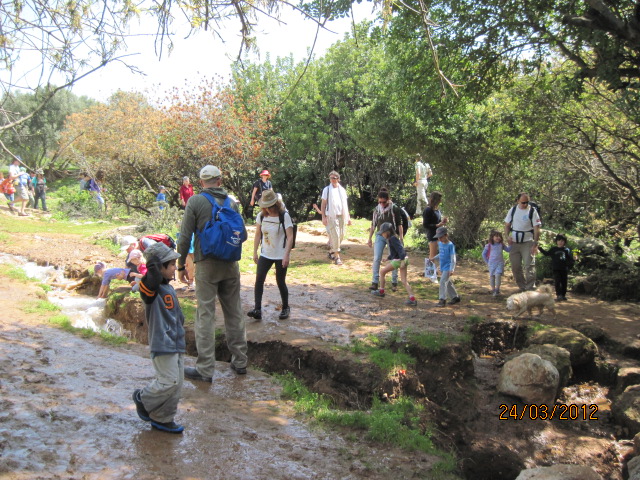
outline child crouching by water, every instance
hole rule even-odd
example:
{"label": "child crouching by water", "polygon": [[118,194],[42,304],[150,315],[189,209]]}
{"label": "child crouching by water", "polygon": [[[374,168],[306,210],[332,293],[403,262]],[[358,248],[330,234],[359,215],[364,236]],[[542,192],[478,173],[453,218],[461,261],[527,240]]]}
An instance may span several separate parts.
{"label": "child crouching by water", "polygon": [[109,290],[110,282],[115,279],[125,280],[129,274],[130,275],[137,278],[143,276],[138,273],[130,273],[132,269],[126,268],[115,268],[105,269],[106,265],[102,262],[98,262],[94,267],[94,273],[102,278],[101,286],[97,298],[106,298]]}
{"label": "child crouching by water", "polygon": [[384,222],[380,227],[380,235],[384,237],[388,242],[390,253],[388,257],[389,263],[380,272],[380,286],[379,290],[373,290],[371,294],[381,297],[385,297],[385,288],[386,274],[396,269],[399,269],[401,280],[409,296],[408,300],[404,303],[411,306],[417,306],[417,301],[407,280],[407,268],[409,264],[409,259],[400,240],[396,235],[393,225],[388,222]]}

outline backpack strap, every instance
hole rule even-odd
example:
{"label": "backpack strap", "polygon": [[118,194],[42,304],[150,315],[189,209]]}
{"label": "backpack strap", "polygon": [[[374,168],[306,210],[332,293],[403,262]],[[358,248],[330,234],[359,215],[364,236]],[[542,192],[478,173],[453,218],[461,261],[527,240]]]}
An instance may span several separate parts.
{"label": "backpack strap", "polygon": [[281,225],[284,231],[284,238],[283,247],[286,247],[287,237],[286,229],[284,224],[285,220],[284,216],[285,214],[285,212],[279,212],[279,224],[280,222],[279,229]]}
{"label": "backpack strap", "polygon": [[215,200],[213,196],[205,192],[202,192],[201,195],[205,197],[212,205],[212,219],[215,215],[216,212],[222,208],[231,208],[231,201],[229,197],[227,196],[222,206],[219,205]]}

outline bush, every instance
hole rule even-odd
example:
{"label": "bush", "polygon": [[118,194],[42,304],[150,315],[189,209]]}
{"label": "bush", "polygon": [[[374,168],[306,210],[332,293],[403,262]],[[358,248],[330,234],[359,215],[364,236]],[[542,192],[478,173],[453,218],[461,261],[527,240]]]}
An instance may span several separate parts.
{"label": "bush", "polygon": [[104,211],[87,190],[82,190],[75,186],[63,186],[57,189],[53,197],[59,199],[59,203],[54,216],[59,219],[69,219],[86,218],[95,219],[104,217]]}
{"label": "bush", "polygon": [[[182,222],[183,215],[183,211],[176,207],[169,206],[164,202],[157,202],[150,210],[150,214],[142,213],[136,213],[132,216],[132,220],[138,225],[137,229],[141,235],[160,233],[164,233],[177,240],[176,235]],[[161,204],[166,208],[160,209]]]}

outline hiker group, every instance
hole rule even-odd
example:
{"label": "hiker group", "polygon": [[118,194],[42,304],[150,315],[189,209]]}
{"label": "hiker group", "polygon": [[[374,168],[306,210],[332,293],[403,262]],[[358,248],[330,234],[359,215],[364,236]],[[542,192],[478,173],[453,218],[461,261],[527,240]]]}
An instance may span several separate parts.
{"label": "hiker group", "polygon": [[[126,238],[122,247],[127,253],[126,267],[107,269],[103,263],[96,264],[93,271],[103,278],[99,296],[105,296],[110,281],[115,278],[127,279],[140,295],[145,307],[145,316],[149,326],[149,343],[156,376],[146,387],[134,390],[133,399],[140,418],[160,430],[178,434],[185,429],[174,421],[185,378],[206,383],[212,383],[216,364],[215,352],[216,301],[220,302],[223,314],[227,346],[231,355],[230,368],[239,376],[247,373],[247,350],[246,317],[261,321],[265,279],[273,266],[281,302],[278,320],[286,320],[292,315],[286,278],[295,242],[296,227],[280,196],[273,188],[269,171],[263,170],[252,187],[250,207],[258,206],[260,210],[255,217],[252,259],[257,266],[254,287],[254,306],[247,313],[243,312],[240,294],[241,282],[239,264],[243,244],[249,237],[238,205],[223,188],[223,174],[217,166],[206,165],[199,172],[200,195],[191,193],[184,203],[184,214],[176,242],[168,235],[160,234]],[[404,246],[404,239],[413,222],[405,209],[394,203],[388,190],[382,187],[377,194],[377,204],[372,213],[367,245],[373,250],[371,296],[380,298],[387,296],[387,274],[391,273],[391,292],[398,290],[398,275],[407,294],[406,305],[414,308],[419,304],[408,280],[409,256]],[[515,281],[522,290],[533,288],[534,279],[532,275],[541,222],[527,195],[519,194],[517,205],[510,209],[505,220],[505,246],[501,232],[493,231],[482,256],[489,265],[492,294],[499,295],[504,266],[503,251],[511,253]],[[441,213],[442,193],[433,190],[420,215],[430,250],[425,262],[425,276],[440,282],[437,308],[462,302],[453,281],[456,264],[456,249],[449,236],[448,218]],[[340,173],[331,170],[321,196],[321,206],[317,208],[328,235],[328,257],[339,269],[344,264],[342,244],[346,228],[351,224],[347,192],[340,182]],[[184,318],[176,291],[171,285],[176,271],[179,280],[195,291],[197,302],[195,337],[197,358],[194,366],[184,366],[185,343]],[[432,169],[416,160],[416,184],[418,196],[424,193]],[[559,237],[557,246],[545,253],[553,256],[555,268],[567,254]],[[560,289],[566,288],[566,276],[559,273],[556,278]],[[386,265],[382,266],[385,247],[389,250]],[[184,186],[190,185],[186,176]]]}

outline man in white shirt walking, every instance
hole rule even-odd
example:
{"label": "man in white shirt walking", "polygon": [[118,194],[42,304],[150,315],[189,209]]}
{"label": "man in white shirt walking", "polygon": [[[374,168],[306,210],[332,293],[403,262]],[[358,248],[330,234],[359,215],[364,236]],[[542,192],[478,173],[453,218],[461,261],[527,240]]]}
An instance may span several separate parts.
{"label": "man in white shirt walking", "polygon": [[510,209],[504,220],[505,224],[504,235],[511,247],[509,254],[513,274],[516,282],[521,291],[535,289],[536,274],[535,269],[535,260],[540,232],[541,221],[537,210],[530,205],[529,195],[525,193],[520,193],[517,198],[517,204]]}
{"label": "man in white shirt walking", "polygon": [[428,185],[428,180],[432,175],[432,171],[430,165],[427,163],[423,163],[420,154],[416,154],[415,163],[415,179],[414,186],[416,187],[417,195],[417,201],[415,217],[421,217],[425,208],[429,205],[426,193]]}
{"label": "man in white shirt walking", "polygon": [[342,265],[343,263],[340,257],[341,243],[344,239],[345,225],[351,225],[346,190],[339,184],[340,176],[335,170],[329,173],[330,185],[324,188],[322,194],[321,210],[323,223],[327,228],[329,234],[330,246],[329,258],[334,261],[336,265]]}

